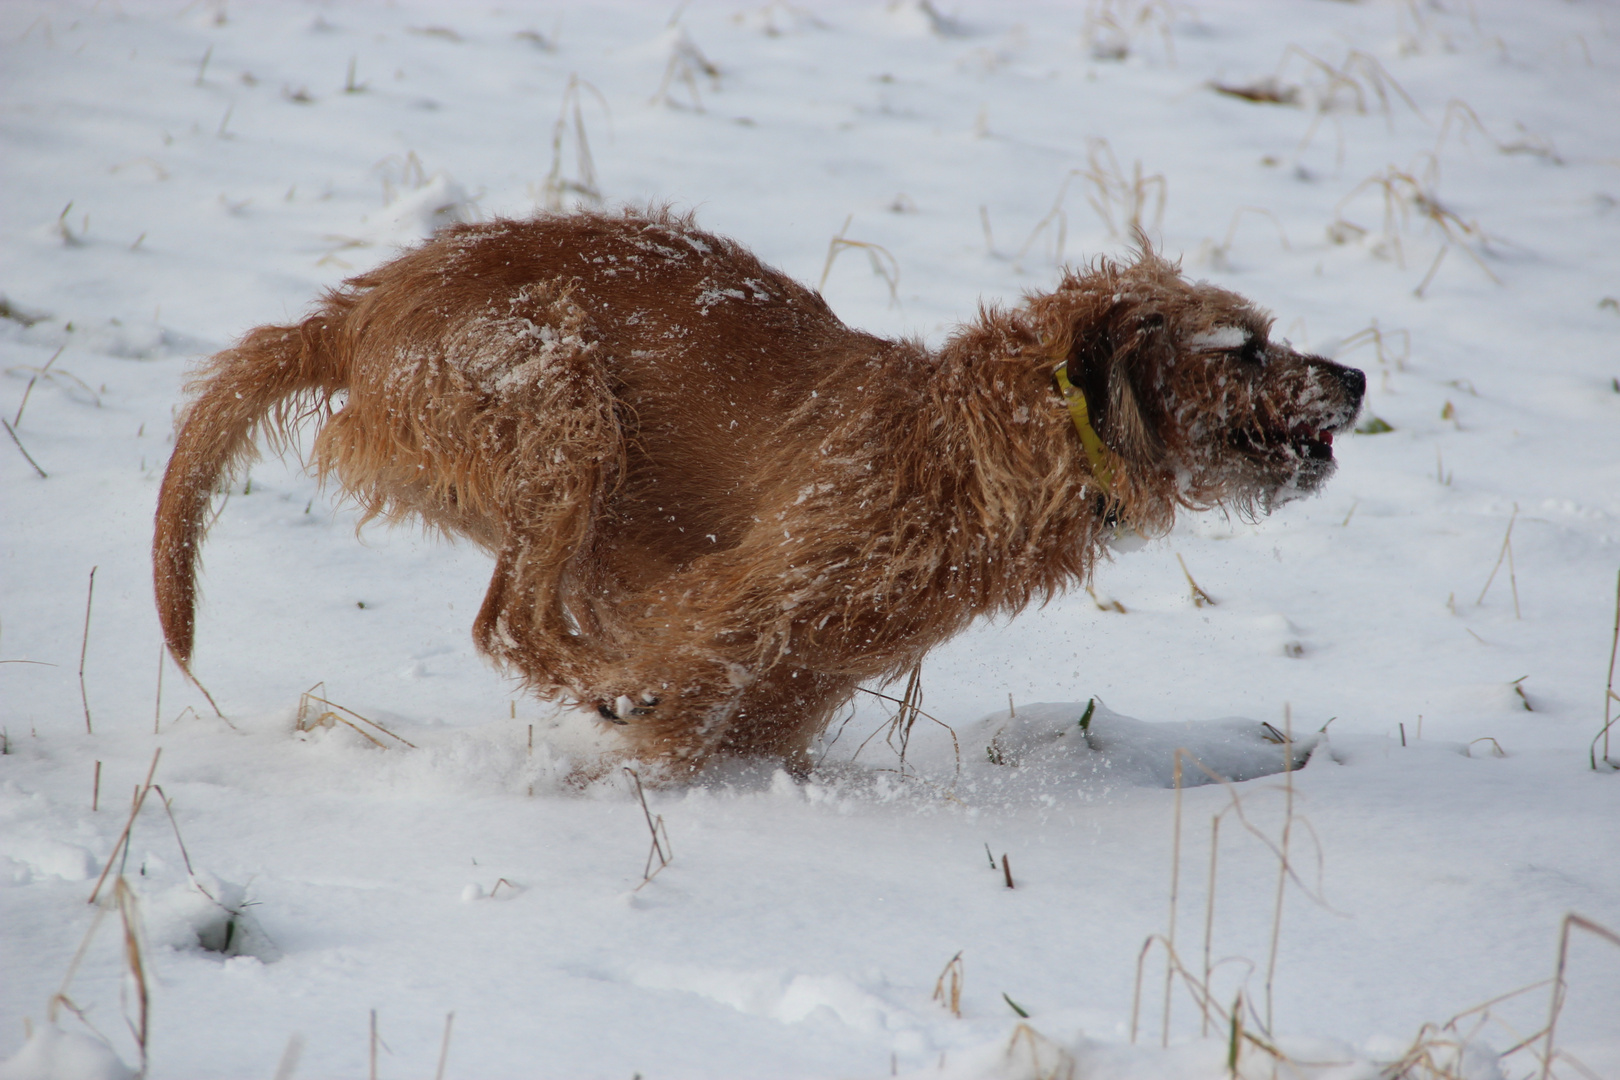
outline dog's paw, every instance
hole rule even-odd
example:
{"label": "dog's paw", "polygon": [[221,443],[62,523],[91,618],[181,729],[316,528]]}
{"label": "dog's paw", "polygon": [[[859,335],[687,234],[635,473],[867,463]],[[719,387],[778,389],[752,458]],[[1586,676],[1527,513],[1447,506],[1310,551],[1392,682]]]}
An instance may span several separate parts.
{"label": "dog's paw", "polygon": [[602,718],[616,724],[624,725],[629,723],[631,718],[648,715],[659,703],[659,697],[644,690],[636,699],[624,694],[619,695],[611,702],[598,702],[597,711]]}

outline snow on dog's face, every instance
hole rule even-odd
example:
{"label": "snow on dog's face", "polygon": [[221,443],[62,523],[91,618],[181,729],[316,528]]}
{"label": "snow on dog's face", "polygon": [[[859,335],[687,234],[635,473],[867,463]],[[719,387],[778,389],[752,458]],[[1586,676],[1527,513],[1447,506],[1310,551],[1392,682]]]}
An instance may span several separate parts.
{"label": "snow on dog's face", "polygon": [[1169,363],[1159,371],[1160,433],[1176,461],[1178,481],[1194,501],[1216,500],[1267,509],[1317,490],[1335,470],[1333,439],[1355,421],[1365,389],[1364,373],[1269,340],[1268,322],[1249,310],[1250,319],[1182,333]]}

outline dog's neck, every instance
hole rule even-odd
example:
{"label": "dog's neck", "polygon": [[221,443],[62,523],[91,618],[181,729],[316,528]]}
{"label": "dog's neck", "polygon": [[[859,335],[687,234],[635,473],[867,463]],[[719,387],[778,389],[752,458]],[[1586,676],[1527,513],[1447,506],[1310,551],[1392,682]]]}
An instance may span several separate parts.
{"label": "dog's neck", "polygon": [[[1097,400],[1090,369],[1076,371],[1064,364],[1068,341],[1058,351],[1028,307],[1009,310],[987,309],[946,340],[937,357],[938,400],[946,447],[969,449],[968,480],[989,506],[1039,507],[1031,521],[993,523],[1007,543],[1089,547],[1113,536],[1118,525],[1124,522],[1150,536],[1169,529],[1177,508],[1174,498],[1165,499],[1159,477],[1139,473],[1100,433],[1106,402]],[[1058,382],[1056,368],[1070,381],[1067,387]],[[1025,493],[1014,497],[1013,487],[1024,487]],[[1062,539],[1047,532],[1053,529],[1066,534]]]}

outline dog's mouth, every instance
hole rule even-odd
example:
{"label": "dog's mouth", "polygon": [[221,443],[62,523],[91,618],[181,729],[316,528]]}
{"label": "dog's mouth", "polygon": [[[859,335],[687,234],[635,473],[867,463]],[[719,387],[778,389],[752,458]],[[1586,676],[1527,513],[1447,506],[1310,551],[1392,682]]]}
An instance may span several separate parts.
{"label": "dog's mouth", "polygon": [[1343,425],[1320,427],[1307,425],[1285,429],[1270,429],[1254,428],[1240,429],[1233,434],[1233,443],[1238,450],[1257,456],[1270,457],[1281,455],[1294,457],[1307,461],[1331,462],[1333,458],[1332,446],[1336,432],[1342,430]]}
{"label": "dog's mouth", "polygon": [[1331,460],[1333,456],[1332,448],[1334,432],[1330,427],[1311,431],[1297,431],[1288,435],[1288,440],[1297,454],[1303,458]]}

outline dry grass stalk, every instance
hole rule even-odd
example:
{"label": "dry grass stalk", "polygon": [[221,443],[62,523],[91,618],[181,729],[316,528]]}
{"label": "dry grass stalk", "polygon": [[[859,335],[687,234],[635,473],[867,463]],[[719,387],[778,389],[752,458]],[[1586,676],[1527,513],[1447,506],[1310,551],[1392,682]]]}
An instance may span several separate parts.
{"label": "dry grass stalk", "polygon": [[1015,888],[1013,877],[1010,870],[1010,863],[1008,854],[1004,853],[1001,860],[1001,869],[1003,873],[1006,888],[1010,890]]}
{"label": "dry grass stalk", "polygon": [[[1062,263],[1067,236],[1067,217],[1064,204],[1073,177],[1085,175],[1084,170],[1072,169],[1066,173],[1050,210],[1035,226],[1017,253],[1016,258],[1021,261],[1048,226],[1055,226],[1054,235],[1053,260],[1054,266]],[[987,247],[994,254],[987,212],[981,206],[981,214]],[[1112,224],[1109,232],[1112,236]]]}
{"label": "dry grass stalk", "polygon": [[1604,699],[1604,725],[1592,742],[1590,749],[1591,767],[1595,770],[1597,766],[1596,746],[1600,737],[1603,742],[1603,761],[1611,767],[1620,767],[1610,756],[1610,732],[1617,719],[1612,712],[1613,702],[1620,701],[1620,695],[1616,695],[1614,688],[1614,678],[1617,652],[1620,652],[1620,575],[1617,575],[1615,617],[1610,659]]}
{"label": "dry grass stalk", "polygon": [[1292,747],[1291,708],[1285,705],[1285,718],[1284,733],[1287,741],[1284,747],[1285,803],[1285,815],[1280,841],[1279,871],[1275,895],[1274,910],[1265,981],[1266,1009],[1266,1030],[1274,1033],[1273,1012],[1273,983],[1279,947],[1281,918],[1287,881],[1290,872],[1289,861],[1290,840],[1294,818],[1293,754]]}
{"label": "dry grass stalk", "polygon": [[[885,733],[885,741],[899,756],[900,772],[904,775],[911,728],[919,717],[928,719],[945,730],[952,740],[956,774],[959,778],[961,767],[961,754],[959,741],[953,727],[920,708],[922,693],[920,682],[920,663],[909,676],[903,697],[899,698],[863,687],[856,687],[860,692],[898,705],[897,711],[888,724],[878,729],[867,737],[851,756],[852,762],[878,733]],[[894,742],[898,736],[899,746]]]}
{"label": "dry grass stalk", "polygon": [[897,290],[900,273],[897,259],[886,248],[874,243],[848,239],[846,234],[854,215],[850,214],[837,234],[830,240],[824,267],[817,286],[817,292],[823,292],[835,259],[846,250],[857,249],[866,251],[874,274],[883,279],[889,290],[891,307],[898,303],[898,294]]}
{"label": "dry grass stalk", "polygon": [[[1028,1074],[1021,1072],[1016,1075],[1027,1075],[1034,1080],[1074,1080],[1078,1075],[1078,1062],[1067,1049],[1042,1035],[1027,1024],[1021,1023],[1016,1026],[1008,1044],[1006,1056],[1010,1061],[1021,1047],[1027,1052]],[[1043,1057],[1050,1063],[1043,1065]]]}
{"label": "dry grass stalk", "polygon": [[[589,91],[611,122],[611,116],[605,97],[593,86],[575,74],[570,74],[552,134],[552,160],[550,169],[542,187],[544,208],[554,211],[564,210],[564,197],[571,193],[577,195],[589,206],[600,206],[603,202],[583,120],[583,93]],[[575,176],[569,179],[563,175],[564,147],[572,127]]]}
{"label": "dry grass stalk", "polygon": [[1501,153],[1511,155],[1522,154],[1540,157],[1554,164],[1564,164],[1551,142],[1543,136],[1521,130],[1522,138],[1506,143],[1491,134],[1470,105],[1460,99],[1454,98],[1448,101],[1435,146],[1436,154],[1441,150],[1454,127],[1460,142],[1467,143],[1467,132],[1471,129],[1481,134]]}
{"label": "dry grass stalk", "polygon": [[54,224],[54,230],[62,241],[65,247],[73,247],[82,246],[84,242],[83,238],[88,229],[88,214],[84,215],[81,230],[78,234],[74,233],[67,217],[74,205],[71,200],[65,207]]}
{"label": "dry grass stalk", "polygon": [[[1220,1006],[1211,995],[1210,988],[1184,966],[1163,935],[1153,934],[1146,939],[1138,957],[1130,1030],[1130,1040],[1134,1045],[1139,1029],[1141,993],[1146,961],[1151,948],[1156,944],[1165,948],[1173,970],[1201,1008],[1209,1010],[1215,1017],[1218,1023],[1231,1029],[1235,1026],[1243,1042],[1266,1052],[1279,1062],[1288,1062],[1287,1056],[1267,1039],[1256,1033],[1240,1022],[1234,1023],[1235,1014]],[[1244,1003],[1240,994],[1235,1007],[1241,1008]]]}
{"label": "dry grass stalk", "polygon": [[1176,62],[1172,33],[1175,8],[1168,0],[1091,0],[1082,29],[1082,42],[1093,59],[1120,61],[1129,56],[1132,43],[1137,36],[1156,30],[1162,39],[1167,60],[1173,67]]}
{"label": "dry grass stalk", "polygon": [[527,41],[538,50],[549,53],[555,52],[557,48],[556,42],[542,33],[531,28],[515,32],[512,36],[519,40]]}
{"label": "dry grass stalk", "polygon": [[1105,602],[1100,599],[1092,586],[1086,585],[1086,591],[1099,611],[1110,611],[1123,614],[1128,613],[1124,605],[1115,598]]}
{"label": "dry grass stalk", "polygon": [[379,1041],[377,1027],[377,1011],[373,1007],[369,1012],[369,1057],[368,1080],[377,1080],[377,1054]]}
{"label": "dry grass stalk", "polygon": [[[1064,205],[1072,182],[1077,176],[1085,184],[1087,200],[1103,223],[1110,237],[1133,236],[1161,226],[1167,198],[1167,181],[1162,174],[1144,175],[1141,160],[1134,161],[1130,177],[1126,176],[1106,139],[1094,138],[1088,141],[1088,165],[1083,169],[1072,169],[1065,175],[1051,209],[1036,225],[1016,256],[1021,260],[1048,227],[1054,227],[1053,263],[1062,264],[1068,224]],[[1152,204],[1151,224],[1144,225],[1143,215]]]}
{"label": "dry grass stalk", "polygon": [[273,1080],[292,1080],[302,1053],[304,1041],[300,1035],[295,1034],[290,1036],[277,1065]]}
{"label": "dry grass stalk", "polygon": [[[1249,819],[1244,809],[1244,799],[1233,782],[1211,770],[1194,755],[1184,751],[1186,758],[1209,778],[1211,782],[1221,785],[1231,800],[1221,813],[1233,813],[1244,830],[1261,842],[1285,868],[1288,878],[1314,903],[1328,911],[1341,914],[1328,903],[1323,893],[1324,860],[1320,840],[1308,818],[1298,817],[1293,819],[1310,834],[1315,854],[1317,884],[1313,887],[1301,878],[1289,860],[1284,860],[1282,849]],[[1293,747],[1290,741],[1283,750],[1292,762]]]}
{"label": "dry grass stalk", "polygon": [[[1207,988],[1210,984],[1213,971],[1211,954],[1216,891],[1220,825],[1226,811],[1212,815],[1210,859],[1207,887],[1202,963],[1202,982]],[[1202,1011],[1201,1037],[1207,1037],[1209,1033],[1210,1015],[1206,1004]]]}
{"label": "dry grass stalk", "polygon": [[[1369,326],[1324,349],[1324,354],[1335,359],[1340,358],[1357,349],[1373,344],[1379,365],[1387,366],[1392,363],[1396,370],[1404,371],[1406,362],[1410,355],[1410,331],[1403,329],[1385,331],[1380,328],[1375,318]],[[1392,345],[1386,348],[1386,339],[1392,340],[1398,337],[1401,341],[1400,353],[1396,353]]]}
{"label": "dry grass stalk", "polygon": [[1421,119],[1428,121],[1414,100],[1374,56],[1357,49],[1349,49],[1344,60],[1336,66],[1291,43],[1285,50],[1272,81],[1281,87],[1283,74],[1296,57],[1325,78],[1325,84],[1316,91],[1316,116],[1298,148],[1303,149],[1310,143],[1324,116],[1346,106],[1345,95],[1349,97],[1349,106],[1358,114],[1367,115],[1371,100],[1376,99],[1378,111],[1384,115],[1389,125],[1393,127],[1392,91]]}
{"label": "dry grass stalk", "polygon": [[461,34],[451,27],[439,25],[430,25],[419,27],[407,27],[406,32],[415,35],[440,39],[452,43],[460,43],[464,40]]}
{"label": "dry grass stalk", "polygon": [[83,1020],[83,1015],[67,996],[67,992],[106,914],[106,908],[98,908],[87,931],[69,964],[60,987],[47,1003],[47,1022],[53,1025],[57,1022],[59,1006],[65,1005]]}
{"label": "dry grass stalk", "polygon": [[186,673],[191,683],[205,697],[217,718],[226,723],[227,727],[237,730],[220,709],[211,694],[194,674],[188,671]]}
{"label": "dry grass stalk", "polygon": [[435,1080],[443,1080],[451,1037],[455,1013],[452,1011],[447,1014],[435,1076]]}
{"label": "dry grass stalk", "polygon": [[[1173,955],[1175,946],[1179,891],[1179,873],[1180,869],[1183,779],[1183,755],[1191,755],[1183,748],[1177,747],[1173,763],[1174,797],[1174,809],[1172,855],[1172,870],[1170,888],[1168,922],[1166,937],[1167,953]],[[1168,1047],[1172,1000],[1174,969],[1167,961],[1165,980],[1161,1035],[1161,1046]]]}
{"label": "dry grass stalk", "polygon": [[99,790],[102,768],[102,762],[98,759],[95,763],[93,785],[93,792],[92,809],[93,813],[98,812],[99,808]]}
{"label": "dry grass stalk", "polygon": [[[1221,821],[1229,812],[1278,859],[1280,881],[1292,880],[1313,903],[1333,911],[1321,894],[1322,853],[1319,839],[1308,821],[1293,814],[1291,776],[1294,750],[1291,737],[1291,721],[1286,721],[1283,733],[1267,724],[1283,748],[1288,778],[1285,789],[1286,818],[1281,843],[1274,842],[1246,818],[1242,796],[1230,781],[1209,769],[1191,752],[1179,747],[1176,756],[1177,804],[1172,874],[1170,927],[1166,935],[1151,935],[1145,942],[1138,961],[1137,985],[1133,1005],[1132,1040],[1138,1027],[1143,966],[1153,943],[1163,944],[1167,951],[1167,987],[1162,1042],[1168,1044],[1170,989],[1177,974],[1188,985],[1202,1013],[1202,1033],[1207,1035],[1212,1024],[1225,1021],[1225,1014],[1214,1005],[1210,985],[1215,965],[1211,958],[1220,828]],[[1232,801],[1212,818],[1210,867],[1206,903],[1201,979],[1184,970],[1174,945],[1176,909],[1179,890],[1180,792],[1184,780],[1183,761],[1190,762],[1212,781],[1223,785]],[[1315,889],[1303,882],[1287,854],[1291,828],[1295,820],[1309,832],[1315,849],[1318,883]],[[1268,969],[1268,991],[1275,963],[1279,931],[1281,904],[1279,899],[1274,914],[1271,965]],[[1264,1027],[1270,1029],[1269,1017]]]}
{"label": "dry grass stalk", "polygon": [[[896,752],[899,759],[899,771],[904,775],[911,732],[918,718],[925,718],[945,729],[952,740],[956,774],[960,776],[961,764],[960,746],[954,728],[919,708],[923,697],[920,680],[921,666],[919,662],[908,677],[902,698],[898,698],[862,687],[856,689],[869,695],[895,704],[899,707],[888,724],[876,730],[864,740],[851,757],[852,762],[872,739],[882,732],[885,736],[885,742]],[[1011,714],[1011,695],[1009,705]]]}
{"label": "dry grass stalk", "polygon": [[988,211],[987,205],[981,204],[979,212],[981,226],[985,241],[987,253],[991,258],[1001,258],[996,251]]}
{"label": "dry grass stalk", "polygon": [[[644,789],[636,771],[625,766],[623,771],[629,776],[649,829],[651,844],[644,870],[643,880],[636,890],[646,885],[673,860],[673,852],[662,816],[652,814],[646,800]],[[658,864],[656,869],[652,866],[655,860]]]}
{"label": "dry grass stalk", "polygon": [[369,84],[357,82],[357,57],[354,53],[349,59],[343,92],[347,94],[355,94],[364,92]]}
{"label": "dry grass stalk", "polygon": [[31,456],[21,442],[11,425],[3,420],[0,420],[0,426],[3,426],[17,448],[24,458],[42,479],[48,479],[48,475]]}
{"label": "dry grass stalk", "polygon": [[89,578],[78,675],[87,734],[93,734],[91,712],[89,708],[84,674],[92,609],[94,582],[98,566],[93,566]]}
{"label": "dry grass stalk", "polygon": [[1511,535],[1518,511],[1517,503],[1514,503],[1513,508],[1498,558],[1476,602],[1476,606],[1481,606],[1485,596],[1504,560],[1508,563],[1516,619],[1520,618],[1520,607],[1516,584],[1516,575],[1514,570],[1511,543]]}
{"label": "dry grass stalk", "polygon": [[154,735],[159,734],[160,724],[164,663],[166,652],[165,646],[160,643],[157,668],[155,705],[154,712]]}
{"label": "dry grass stalk", "polygon": [[135,821],[147,795],[153,787],[153,779],[162,751],[161,747],[155,751],[150,767],[143,784],[137,787],[130,815],[106,862],[105,866],[87,903],[94,904],[107,877],[114,863],[127,848],[129,837]]}
{"label": "dry grass stalk", "polygon": [[948,1009],[954,1017],[961,1018],[961,993],[965,977],[962,951],[958,951],[945,966],[937,980],[931,1000],[941,1003]]}
{"label": "dry grass stalk", "polygon": [[1176,557],[1190,588],[1190,598],[1196,607],[1217,606],[1217,602],[1198,585],[1190,573],[1181,555],[1177,552]]}
{"label": "dry grass stalk", "polygon": [[[720,70],[699,48],[682,29],[677,29],[673,47],[658,90],[648,103],[654,105],[667,105],[673,108],[687,108],[699,113],[705,112],[698,86],[698,76],[704,76],[709,80],[711,89],[719,89]],[[690,98],[689,106],[676,101],[669,94],[676,84],[684,86]]]}
{"label": "dry grass stalk", "polygon": [[[14,428],[20,427],[20,422],[31,392],[39,378],[44,377],[50,378],[50,370],[52,366],[66,348],[65,344],[60,346],[48,361],[41,367],[37,369],[32,369],[32,374],[22,396],[18,409],[11,423]],[[22,369],[8,369],[8,375]]]}
{"label": "dry grass stalk", "polygon": [[1554,1053],[1554,1040],[1556,1024],[1563,1005],[1567,989],[1564,976],[1566,970],[1571,929],[1582,929],[1620,948],[1620,935],[1578,914],[1571,912],[1566,914],[1561,925],[1559,949],[1549,1008],[1549,1018],[1545,1031],[1545,1041],[1541,1055],[1542,1065],[1540,1080],[1549,1080]]}
{"label": "dry grass stalk", "polygon": [[[1490,1011],[1496,1005],[1551,985],[1553,979],[1549,978],[1531,983],[1512,991],[1506,992],[1458,1013],[1437,1028],[1425,1024],[1425,1028],[1443,1032],[1459,1032],[1458,1023],[1466,1017],[1477,1016],[1479,1020],[1464,1039],[1470,1039],[1479,1032],[1492,1017]],[[1535,1034],[1521,1041],[1505,1053],[1497,1056],[1499,1061],[1523,1049],[1545,1033],[1539,1029]],[[1420,1029],[1419,1038],[1423,1036],[1423,1029]]]}
{"label": "dry grass stalk", "polygon": [[1442,236],[1442,245],[1427,273],[1413,293],[1420,299],[1433,280],[1444,257],[1455,246],[1468,255],[1494,284],[1502,283],[1468,243],[1474,241],[1483,247],[1491,239],[1477,222],[1467,222],[1439,201],[1433,190],[1438,177],[1438,168],[1432,158],[1422,178],[1390,165],[1383,174],[1369,177],[1354,187],[1336,206],[1334,223],[1329,227],[1329,236],[1336,243],[1345,243],[1366,234],[1369,230],[1343,217],[1343,209],[1364,191],[1373,190],[1380,192],[1383,209],[1382,235],[1395,251],[1397,265],[1405,267],[1404,251],[1401,236],[1407,229],[1412,212],[1435,228]]}
{"label": "dry grass stalk", "polygon": [[1276,228],[1281,247],[1286,251],[1291,251],[1291,247],[1281,222],[1274,212],[1263,208],[1245,206],[1237,208],[1234,213],[1224,240],[1221,244],[1212,246],[1207,249],[1210,263],[1218,268],[1229,268],[1228,257],[1234,242],[1239,224],[1244,214],[1253,214],[1262,216],[1270,220]]}
{"label": "dry grass stalk", "polygon": [[139,930],[139,919],[135,895],[127,882],[121,875],[115,883],[114,897],[121,919],[126,962],[134,985],[137,1002],[137,1019],[132,1022],[125,1010],[125,1021],[138,1046],[140,1058],[139,1076],[147,1075],[150,1020],[150,994],[144,966]]}
{"label": "dry grass stalk", "polygon": [[[218,951],[228,953],[236,927],[236,921],[242,914],[242,910],[229,907],[207,890],[197,878],[175,818],[172,811],[172,802],[166,795],[160,785],[153,784],[153,788],[156,792],[171,824],[191,885],[206,898],[227,915],[228,919],[224,939]],[[205,949],[214,947],[204,944]]]}
{"label": "dry grass stalk", "polygon": [[[154,789],[158,794],[160,801],[171,823],[172,828],[177,841],[188,876],[196,877],[185,845],[172,810],[171,802],[165,794],[160,785],[154,785]],[[207,895],[206,890],[203,895]]]}
{"label": "dry grass stalk", "polygon": [[1300,88],[1282,83],[1275,77],[1270,76],[1245,84],[1227,84],[1219,82],[1209,83],[1210,87],[1218,93],[1255,103],[1294,105],[1299,104]]}
{"label": "dry grass stalk", "polygon": [[[344,723],[380,748],[388,748],[385,744],[349,719],[331,710],[338,710],[413,749],[418,749],[414,744],[379,724],[346,707],[340,705],[314,693],[317,688],[324,688],[324,681],[315,684],[301,695],[295,722],[295,731],[310,731],[317,727],[330,727],[339,722]],[[316,712],[310,703],[318,703],[328,706],[327,710]]]}
{"label": "dry grass stalk", "polygon": [[[423,163],[414,150],[408,150],[405,155],[390,155],[377,162],[372,168],[378,173],[383,189],[384,205],[392,203],[398,198],[401,189],[408,191],[418,190],[427,185],[430,179]],[[347,246],[356,246],[362,242],[357,241]]]}

